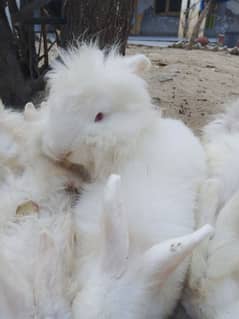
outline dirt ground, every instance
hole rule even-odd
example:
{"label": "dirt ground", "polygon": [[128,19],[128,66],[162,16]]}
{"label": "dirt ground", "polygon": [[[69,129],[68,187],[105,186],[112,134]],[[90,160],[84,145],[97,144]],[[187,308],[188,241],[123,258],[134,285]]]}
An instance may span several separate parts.
{"label": "dirt ground", "polygon": [[226,52],[213,52],[201,50],[190,50],[167,48],[136,46],[130,45],[127,51],[128,54],[142,53],[149,57],[152,63],[152,67],[145,75],[154,104],[159,105],[165,115],[176,118],[180,118],[198,134],[201,128],[209,121],[213,114],[223,111],[224,105],[239,98],[239,56],[233,56]]}

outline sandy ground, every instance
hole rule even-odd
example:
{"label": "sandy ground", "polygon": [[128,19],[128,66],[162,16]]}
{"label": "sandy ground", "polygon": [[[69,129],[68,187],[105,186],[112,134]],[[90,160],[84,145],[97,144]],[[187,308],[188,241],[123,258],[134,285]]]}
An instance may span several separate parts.
{"label": "sandy ground", "polygon": [[152,47],[138,46],[132,45],[128,47],[127,54],[142,53],[149,57],[152,63],[152,69],[145,74],[145,78],[149,85],[149,88],[154,104],[159,105],[165,115],[176,118],[180,118],[198,134],[201,128],[209,121],[213,114],[220,112],[224,108],[224,104],[227,104],[239,97],[239,56],[234,56],[224,52],[213,52],[201,50],[192,50],[192,51],[180,49]]}

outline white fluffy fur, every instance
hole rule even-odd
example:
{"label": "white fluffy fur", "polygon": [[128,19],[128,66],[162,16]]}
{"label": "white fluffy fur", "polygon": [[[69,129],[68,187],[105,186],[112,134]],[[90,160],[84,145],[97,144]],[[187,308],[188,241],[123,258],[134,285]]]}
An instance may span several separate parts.
{"label": "white fluffy fur", "polygon": [[[1,114],[0,151],[1,173],[0,194],[1,198],[0,205],[0,245],[1,249],[0,256],[0,318],[9,319],[28,319],[35,318],[54,319],[71,318],[71,306],[72,296],[68,291],[69,284],[73,263],[73,240],[74,233],[72,223],[72,205],[75,200],[72,195],[66,192],[67,187],[80,188],[82,184],[81,178],[58,163],[46,157],[41,150],[41,138],[44,120],[45,108],[37,110],[29,103],[24,113],[15,113],[2,109]],[[29,201],[34,202],[39,208],[38,212],[31,211],[29,216],[25,217],[16,214],[20,206]]]}
{"label": "white fluffy fur", "polygon": [[[73,239],[74,233],[70,215],[63,210],[59,209],[57,215],[44,217],[39,217],[31,216],[19,219],[18,223],[10,223],[0,234],[0,244],[1,248],[0,259],[1,263],[0,278],[0,317],[6,319],[25,319],[36,318],[67,319],[71,318],[71,300],[72,298],[69,287],[73,262]],[[42,210],[40,214],[45,214]]]}
{"label": "white fluffy fur", "polygon": [[21,113],[15,112],[8,110],[4,110],[2,105],[0,112],[0,163],[1,167],[7,167],[12,170],[17,171],[22,170],[21,153],[22,152],[21,148],[24,144],[26,133],[26,124]]}
{"label": "white fluffy fur", "polygon": [[185,291],[184,304],[192,318],[199,319],[203,318],[208,319],[231,319],[238,318],[239,314],[239,270],[238,272],[239,258],[238,250],[239,242],[239,131],[239,101],[232,104],[224,114],[221,114],[204,129],[203,142],[207,153],[208,165],[208,178],[202,187],[198,222],[198,226],[208,222],[215,226],[215,235],[212,240],[206,242],[198,249],[194,253],[187,287]]}
{"label": "white fluffy fur", "polygon": [[78,175],[54,161],[45,156],[41,150],[41,142],[42,130],[44,127],[46,106],[40,109],[36,110],[32,104],[28,103],[23,114],[2,109],[1,113],[0,150],[0,197],[1,195],[0,208],[1,212],[0,219],[0,227],[7,221],[15,216],[17,207],[25,201],[31,200],[42,206],[51,206],[53,211],[58,208],[62,199],[66,196],[65,189],[71,185],[79,190],[83,183],[80,175]]}
{"label": "white fluffy fur", "polygon": [[2,103],[0,103],[0,164],[1,168],[7,168],[15,174],[21,174],[28,165],[34,161],[33,157],[39,157],[40,151],[40,138],[45,117],[46,106],[36,109],[32,103],[27,103],[24,112],[17,112],[9,109],[5,109]]}
{"label": "white fluffy fur", "polygon": [[[93,46],[84,46],[61,55],[62,63],[57,62],[49,77],[50,93],[48,101],[48,111],[42,144],[43,150],[49,157],[59,160],[67,158],[69,162],[83,165],[91,175],[92,182],[85,190],[75,210],[78,241],[76,279],[79,291],[73,303],[73,315],[74,319],[125,318],[164,318],[172,312],[180,294],[189,260],[183,260],[193,248],[187,250],[187,255],[176,248],[181,258],[174,256],[174,244],[180,244],[181,239],[173,241],[167,247],[166,240],[191,233],[194,228],[194,212],[197,189],[205,174],[205,160],[203,150],[198,140],[184,124],[179,121],[160,118],[159,114],[153,110],[145,83],[138,75],[148,63],[144,56],[124,58],[111,51],[108,56]],[[115,203],[102,202],[104,186],[111,173],[118,173],[121,177],[120,195],[116,192]],[[103,121],[94,122],[95,116],[100,112],[104,114]],[[162,258],[162,251],[167,252],[171,258]]]}

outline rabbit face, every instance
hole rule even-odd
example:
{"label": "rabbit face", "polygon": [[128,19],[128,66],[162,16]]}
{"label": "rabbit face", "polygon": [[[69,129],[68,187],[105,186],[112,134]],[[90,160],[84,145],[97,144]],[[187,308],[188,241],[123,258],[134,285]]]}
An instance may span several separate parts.
{"label": "rabbit face", "polygon": [[49,109],[42,143],[44,152],[49,156],[57,160],[62,160],[66,159],[73,163],[89,166],[93,165],[103,155],[111,159],[133,140],[135,140],[149,124],[153,117],[149,95],[145,87],[145,82],[137,75],[140,71],[148,66],[149,62],[147,58],[141,55],[127,58],[121,57],[112,52],[107,56],[96,47],[84,46],[77,50],[62,54],[63,63],[58,62],[49,76],[50,93],[48,103]]}

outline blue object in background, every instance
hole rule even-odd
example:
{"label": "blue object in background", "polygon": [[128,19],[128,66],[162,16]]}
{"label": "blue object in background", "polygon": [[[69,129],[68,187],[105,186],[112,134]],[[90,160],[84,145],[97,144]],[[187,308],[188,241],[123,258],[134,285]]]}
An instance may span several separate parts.
{"label": "blue object in background", "polygon": [[205,0],[201,0],[200,3],[200,12],[204,9],[205,5]]}
{"label": "blue object in background", "polygon": [[239,32],[225,32],[225,34],[224,43],[227,47],[232,48],[236,46],[237,46],[239,39]]}

